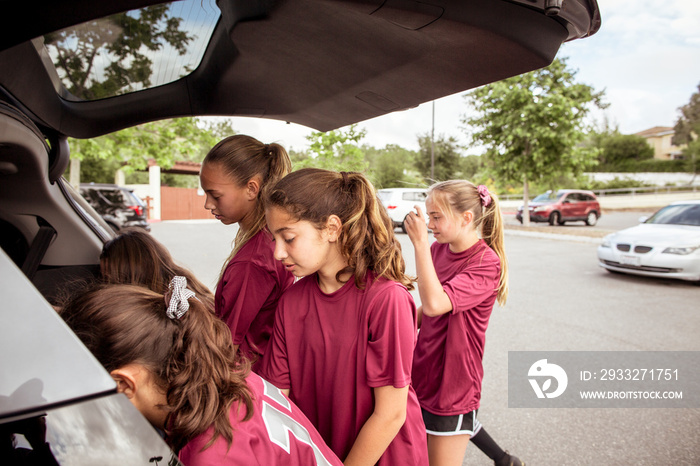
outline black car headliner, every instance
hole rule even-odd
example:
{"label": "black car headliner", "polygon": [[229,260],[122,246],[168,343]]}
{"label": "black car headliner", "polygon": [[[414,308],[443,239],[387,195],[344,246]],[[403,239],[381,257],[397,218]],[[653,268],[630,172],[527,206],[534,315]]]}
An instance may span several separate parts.
{"label": "black car headliner", "polygon": [[74,102],[60,98],[58,80],[48,74],[30,38],[94,18],[158,2],[150,0],[123,0],[108,2],[76,0],[57,2],[12,2],[3,8],[0,31],[0,98],[21,109],[48,133],[87,139],[148,121],[181,116],[253,116],[288,121],[325,131],[396,111],[551,64],[562,42],[592,35],[601,26],[596,0],[565,0],[560,10],[544,7],[560,0],[436,0],[428,3],[409,0],[218,0],[222,16],[200,66],[187,76],[163,86],[97,101]]}

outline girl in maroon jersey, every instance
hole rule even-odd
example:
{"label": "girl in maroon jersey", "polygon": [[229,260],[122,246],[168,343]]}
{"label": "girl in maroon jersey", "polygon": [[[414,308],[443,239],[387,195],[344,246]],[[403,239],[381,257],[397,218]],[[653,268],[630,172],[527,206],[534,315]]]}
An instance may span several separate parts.
{"label": "girl in maroon jersey", "polygon": [[497,198],[482,185],[476,186],[467,181],[454,180],[435,184],[429,189],[426,203],[429,219],[428,228],[432,230],[436,242],[430,245],[423,213],[419,207],[405,219],[406,230],[414,246],[421,306],[418,313],[422,316],[413,365],[412,378],[422,410],[427,432],[431,466],[461,465],[471,435],[481,435],[486,449],[481,447],[497,464],[520,465],[520,460],[499,449],[483,429],[477,434],[479,425],[476,416],[480,401],[483,372],[482,362],[487,325],[495,302],[504,305],[508,294],[507,269],[503,235],[503,221]]}
{"label": "girl in maroon jersey", "polygon": [[165,432],[165,439],[186,466],[219,464],[224,465],[277,464],[296,466],[343,464],[325,444],[318,433],[298,408],[275,387],[249,371],[249,361],[236,356],[228,327],[214,315],[187,286],[185,278],[177,275],[173,280],[166,296],[143,287],[131,285],[97,285],[75,294],[65,305],[60,315],[117,382],[117,391],[124,393],[153,426]]}
{"label": "girl in maroon jersey", "polygon": [[268,188],[265,194],[267,224],[275,239],[275,257],[300,280],[286,291],[279,301],[272,339],[263,361],[263,376],[287,392],[317,428],[327,443],[346,465],[425,465],[428,461],[425,432],[418,403],[411,385],[410,371],[416,335],[416,309],[409,291],[411,280],[405,275],[400,246],[394,235],[391,221],[381,204],[371,183],[361,174],[312,169],[303,169],[292,173]]}
{"label": "girl in maroon jersey", "polygon": [[294,276],[272,257],[274,247],[271,235],[265,231],[265,220],[261,197],[261,192],[265,185],[277,181],[291,170],[291,162],[285,149],[278,144],[264,144],[251,136],[235,135],[222,140],[208,153],[203,162],[199,179],[206,196],[205,207],[225,225],[238,224],[238,229],[233,250],[226,262],[219,279],[215,294],[215,311],[231,328],[234,344],[239,352],[253,361],[253,370],[257,370],[262,355],[267,347],[274,320],[274,312],[278,298],[284,290],[294,282]]}

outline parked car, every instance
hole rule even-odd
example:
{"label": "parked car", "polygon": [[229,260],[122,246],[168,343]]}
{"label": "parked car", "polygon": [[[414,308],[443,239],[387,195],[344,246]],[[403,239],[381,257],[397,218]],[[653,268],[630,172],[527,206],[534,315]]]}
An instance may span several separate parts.
{"label": "parked car", "polygon": [[102,184],[91,183],[80,185],[80,193],[114,231],[118,231],[123,228],[132,227],[139,227],[149,231],[151,228],[147,221],[146,206],[144,202],[134,193],[133,189],[112,184]]}
{"label": "parked car", "polygon": [[643,222],[638,225],[606,236],[598,248],[599,265],[609,271],[656,277],[672,278],[693,281],[700,285],[700,201],[681,201],[666,206],[647,219],[641,218]]}
{"label": "parked car", "polygon": [[413,211],[416,205],[420,207],[424,213],[426,213],[425,202],[427,195],[427,189],[413,188],[390,188],[378,190],[378,196],[382,202],[393,223],[394,228],[400,227],[405,234],[406,230],[403,223],[409,212]]}
{"label": "parked car", "polygon": [[[0,421],[3,465],[20,463],[11,456],[38,456],[41,464],[173,464],[177,461],[157,433],[116,389],[116,385],[49,306],[77,282],[99,277],[99,257],[103,244],[115,235],[109,225],[62,176],[70,161],[68,138],[89,139],[154,120],[187,116],[257,116],[302,124],[319,131],[331,130],[549,65],[563,42],[593,35],[601,25],[596,1],[536,2],[517,0],[444,0],[436,4],[412,2],[369,2],[365,0],[289,0],[282,2],[255,0],[189,0],[167,3],[156,0],[68,0],[57,2],[3,2],[2,15],[7,27],[0,28],[0,243],[0,268],[3,305],[0,309]],[[131,150],[129,140],[113,150]]]}
{"label": "parked car", "polygon": [[[528,205],[530,220],[536,222],[547,222],[551,225],[563,225],[569,221],[582,221],[591,227],[596,224],[601,215],[601,209],[598,201],[593,191],[565,189],[554,192],[548,191],[535,197]],[[522,223],[523,219],[523,206],[519,206],[515,218]]]}

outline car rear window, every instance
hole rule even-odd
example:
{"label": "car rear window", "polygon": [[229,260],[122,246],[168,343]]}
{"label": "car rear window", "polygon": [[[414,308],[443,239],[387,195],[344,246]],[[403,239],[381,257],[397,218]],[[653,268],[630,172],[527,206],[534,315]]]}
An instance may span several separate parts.
{"label": "car rear window", "polygon": [[41,54],[48,57],[44,62],[50,73],[57,74],[64,88],[62,94],[65,99],[76,101],[101,99],[166,84],[177,80],[193,71],[200,63],[221,14],[214,0],[185,0],[145,7],[91,21],[45,35],[34,40],[34,44]]}

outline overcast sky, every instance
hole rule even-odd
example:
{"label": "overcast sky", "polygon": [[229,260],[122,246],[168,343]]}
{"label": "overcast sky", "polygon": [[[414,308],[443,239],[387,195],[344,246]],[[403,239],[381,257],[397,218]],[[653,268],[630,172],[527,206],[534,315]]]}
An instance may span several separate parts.
{"label": "overcast sky", "polygon": [[[591,37],[566,43],[560,49],[558,57],[566,57],[569,68],[577,72],[576,81],[590,85],[597,91],[603,90],[610,107],[604,112],[609,122],[625,134],[635,133],[655,126],[673,126],[678,117],[678,108],[688,103],[700,82],[700,0],[599,0],[602,22],[601,29]],[[432,120],[432,103],[428,102],[415,109],[391,114],[360,123],[358,127],[367,129],[367,135],[361,142],[380,148],[388,144],[395,144],[414,150],[418,148],[416,135],[430,133]],[[261,119],[233,118],[233,126],[237,132],[249,134],[265,142],[279,142],[288,149],[303,150],[308,145],[305,136],[313,131],[303,126]],[[435,133],[453,136],[466,146],[467,142],[459,123],[460,117],[466,110],[462,93],[435,100]],[[597,121],[602,121],[604,115],[596,115]]]}

